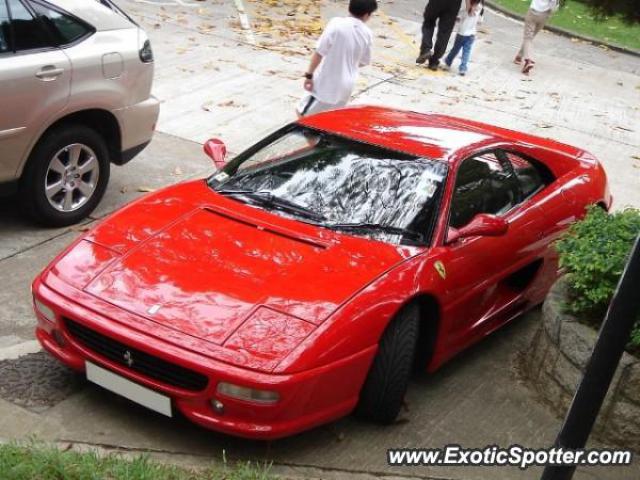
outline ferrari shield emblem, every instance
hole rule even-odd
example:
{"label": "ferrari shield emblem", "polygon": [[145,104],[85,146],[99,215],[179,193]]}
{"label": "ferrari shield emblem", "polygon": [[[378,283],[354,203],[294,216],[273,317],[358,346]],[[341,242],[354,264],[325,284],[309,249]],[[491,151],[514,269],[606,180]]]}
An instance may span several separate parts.
{"label": "ferrari shield emblem", "polygon": [[437,261],[434,263],[434,267],[442,279],[446,279],[447,275],[445,266],[444,265],[441,261]]}

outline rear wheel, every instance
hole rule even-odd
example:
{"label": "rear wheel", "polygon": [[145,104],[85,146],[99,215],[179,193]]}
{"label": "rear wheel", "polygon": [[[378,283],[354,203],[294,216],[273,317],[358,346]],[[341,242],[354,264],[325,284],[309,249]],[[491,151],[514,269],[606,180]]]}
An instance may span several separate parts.
{"label": "rear wheel", "polygon": [[92,129],[78,125],[69,125],[59,127],[47,133],[34,148],[22,178],[21,189],[22,202],[27,211],[38,223],[55,227],[70,225],[78,222],[90,214],[96,207],[104,195],[109,180],[110,166],[108,150],[102,137]]}
{"label": "rear wheel", "polygon": [[403,404],[413,367],[417,344],[419,329],[419,309],[417,305],[409,305],[401,310],[387,327],[380,341],[379,348],[362,390],[356,412],[359,417],[385,424],[394,422]]}

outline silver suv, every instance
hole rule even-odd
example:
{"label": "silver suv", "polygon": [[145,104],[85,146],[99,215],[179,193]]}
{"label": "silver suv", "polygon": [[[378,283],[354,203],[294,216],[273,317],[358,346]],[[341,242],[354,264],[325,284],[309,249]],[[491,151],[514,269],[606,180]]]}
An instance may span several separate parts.
{"label": "silver suv", "polygon": [[109,0],[0,0],[0,194],[19,194],[26,209],[40,223],[51,226],[61,226],[75,223],[90,214],[104,195],[109,178],[110,164],[122,165],[142,151],[152,138],[159,112],[159,102],[150,94],[153,80],[153,54],[146,33]]}

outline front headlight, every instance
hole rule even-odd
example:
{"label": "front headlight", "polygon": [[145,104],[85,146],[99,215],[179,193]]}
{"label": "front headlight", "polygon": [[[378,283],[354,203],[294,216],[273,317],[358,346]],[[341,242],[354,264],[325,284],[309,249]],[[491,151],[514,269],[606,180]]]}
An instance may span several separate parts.
{"label": "front headlight", "polygon": [[34,296],[34,303],[35,309],[49,321],[51,322],[55,322],[55,314],[53,310],[49,307],[36,298]]}
{"label": "front headlight", "polygon": [[224,382],[220,382],[217,387],[217,392],[222,395],[233,398],[249,402],[264,404],[273,404],[277,403],[280,397],[278,393],[273,391],[260,390],[236,385]]}

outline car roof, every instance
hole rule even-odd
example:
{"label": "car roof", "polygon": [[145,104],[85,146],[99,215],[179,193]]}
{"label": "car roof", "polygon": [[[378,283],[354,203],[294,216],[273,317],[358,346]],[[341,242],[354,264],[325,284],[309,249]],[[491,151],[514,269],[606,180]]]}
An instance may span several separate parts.
{"label": "car roof", "polygon": [[137,28],[137,26],[120,14],[105,5],[98,0],[45,0],[45,1],[66,11],[93,26],[96,30],[103,31]]}
{"label": "car roof", "polygon": [[576,157],[582,150],[547,139],[469,120],[433,113],[420,113],[373,106],[358,106],[318,114],[300,119],[299,124],[367,143],[427,158],[449,162],[455,159],[455,152],[472,147],[479,149],[502,143],[533,145],[553,150]]}

